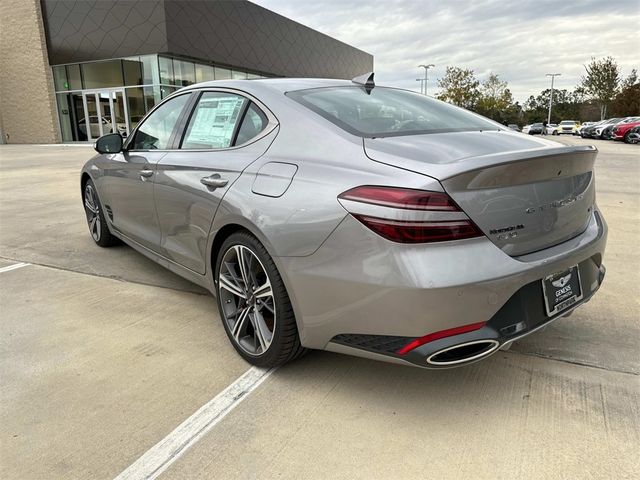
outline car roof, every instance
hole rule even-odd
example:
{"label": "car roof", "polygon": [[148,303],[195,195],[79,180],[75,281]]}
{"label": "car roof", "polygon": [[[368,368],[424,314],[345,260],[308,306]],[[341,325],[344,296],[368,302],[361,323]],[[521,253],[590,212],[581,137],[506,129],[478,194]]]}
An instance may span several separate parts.
{"label": "car roof", "polygon": [[358,85],[349,80],[339,79],[315,78],[270,78],[268,79],[236,80],[220,80],[204,82],[191,85],[182,90],[212,87],[223,88],[232,88],[256,93],[267,90],[283,93],[296,90],[336,86],[355,86]]}

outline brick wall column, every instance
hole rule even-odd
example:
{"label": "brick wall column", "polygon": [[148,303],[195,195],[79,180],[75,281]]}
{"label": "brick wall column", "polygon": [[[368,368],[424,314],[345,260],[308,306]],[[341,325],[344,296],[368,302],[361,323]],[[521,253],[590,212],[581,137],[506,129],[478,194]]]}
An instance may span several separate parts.
{"label": "brick wall column", "polygon": [[55,143],[60,141],[53,80],[47,54],[46,39],[39,0],[0,0],[0,119],[1,131],[6,143]]}

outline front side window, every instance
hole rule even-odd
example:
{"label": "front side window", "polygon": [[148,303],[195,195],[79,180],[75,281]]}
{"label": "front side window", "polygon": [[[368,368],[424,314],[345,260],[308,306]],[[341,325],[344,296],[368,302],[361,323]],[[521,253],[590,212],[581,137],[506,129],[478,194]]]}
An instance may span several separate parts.
{"label": "front side window", "polygon": [[503,128],[499,124],[459,108],[414,92],[384,87],[375,87],[368,93],[360,86],[318,88],[288,92],[287,95],[341,128],[352,134],[363,137],[379,137],[463,131],[496,130]]}
{"label": "front side window", "polygon": [[181,147],[183,149],[214,149],[227,148],[232,145],[237,124],[246,101],[244,97],[230,93],[216,92],[204,92],[200,98],[197,106],[190,119]]}
{"label": "front side window", "polygon": [[172,133],[181,114],[190,97],[189,93],[171,99],[157,108],[144,122],[136,132],[130,149],[135,150],[153,150],[157,149],[162,150],[170,148],[170,141]]}

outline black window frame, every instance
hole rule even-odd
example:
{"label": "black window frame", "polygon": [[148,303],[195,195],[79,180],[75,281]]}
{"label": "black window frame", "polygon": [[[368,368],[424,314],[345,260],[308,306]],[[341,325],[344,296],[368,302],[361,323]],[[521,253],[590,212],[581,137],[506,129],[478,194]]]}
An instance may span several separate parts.
{"label": "black window frame", "polygon": [[[267,127],[269,123],[269,118],[263,110],[252,100],[248,99],[249,100],[246,105],[242,113],[242,115],[236,127],[233,139],[232,146],[237,147],[247,144],[252,143],[252,140],[259,136]],[[253,105],[259,113],[266,119],[266,123],[262,129],[255,135],[243,143],[238,146],[237,141],[240,131],[240,130],[245,121],[247,115],[249,111]]]}
{"label": "black window frame", "polygon": [[[175,143],[176,137],[180,131],[181,126],[186,113],[189,112],[193,105],[194,91],[186,91],[173,94],[157,104],[147,113],[127,139],[123,149],[130,152],[141,152],[150,151],[154,152],[175,150]],[[164,149],[134,149],[130,147],[135,143],[135,138],[141,128],[155,112],[158,109],[162,106],[182,95],[187,95],[191,98],[188,99],[178,117],[168,141],[168,148]]]}

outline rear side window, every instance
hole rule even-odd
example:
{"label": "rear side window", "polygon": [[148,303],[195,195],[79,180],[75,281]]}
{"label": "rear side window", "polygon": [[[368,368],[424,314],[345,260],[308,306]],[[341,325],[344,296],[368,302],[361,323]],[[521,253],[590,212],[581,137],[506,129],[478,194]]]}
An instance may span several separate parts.
{"label": "rear side window", "polygon": [[131,146],[131,150],[149,150],[158,149],[162,150],[170,148],[169,144],[173,131],[180,116],[184,108],[190,97],[188,93],[173,98],[165,102],[154,111],[151,114],[137,130]]}
{"label": "rear side window", "polygon": [[363,87],[356,86],[319,88],[287,92],[288,96],[350,133],[363,137],[379,137],[463,131],[496,130],[503,128],[499,124],[462,109],[417,93],[393,88],[375,87],[368,94]]}
{"label": "rear side window", "polygon": [[190,119],[181,147],[183,149],[214,149],[227,148],[231,146],[236,132],[236,127],[242,114],[246,99],[238,95],[222,92],[204,92],[201,96],[197,105]]}
{"label": "rear side window", "polygon": [[268,123],[268,120],[266,116],[255,104],[251,103],[248,108],[243,119],[236,138],[235,145],[242,145],[255,137],[265,129]]}

